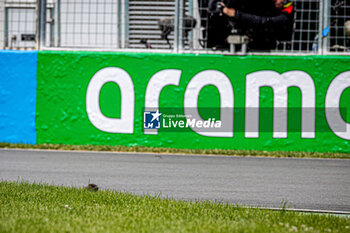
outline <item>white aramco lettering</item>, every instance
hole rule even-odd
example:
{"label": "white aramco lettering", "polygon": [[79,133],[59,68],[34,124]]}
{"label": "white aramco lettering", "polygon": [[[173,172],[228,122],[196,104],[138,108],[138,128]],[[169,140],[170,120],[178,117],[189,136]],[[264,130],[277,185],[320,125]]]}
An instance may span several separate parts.
{"label": "white aramco lettering", "polygon": [[[134,106],[135,102],[134,93],[134,86],[132,81],[128,73],[122,69],[114,67],[109,67],[103,69],[99,71],[94,75],[90,81],[87,89],[86,98],[86,111],[89,119],[92,124],[98,129],[105,132],[114,133],[123,133],[130,134],[134,132]],[[103,86],[108,82],[112,82],[116,83],[119,87],[121,92],[121,115],[120,119],[116,118],[110,118],[103,115],[100,109],[99,102],[100,91]]]}
{"label": "white aramco lettering", "polygon": [[292,71],[284,73],[282,75],[274,71],[258,71],[246,76],[246,104],[245,112],[246,110],[245,119],[245,137],[250,138],[259,138],[259,108],[260,88],[266,86],[272,88],[274,94],[273,113],[273,138],[287,138],[287,120],[288,98],[288,87],[297,87],[301,90],[302,104],[302,124],[301,128],[302,134],[301,133],[302,138],[315,138],[315,87],[312,78],[306,73],[302,71]]}
{"label": "white aramco lettering", "polygon": [[350,70],[341,74],[334,78],[334,79],[329,86],[326,96],[325,107],[327,121],[332,131],[339,137],[345,139],[350,140],[350,124],[344,121],[341,115],[340,110],[340,99],[342,94],[346,88],[350,87]]}
{"label": "white aramco lettering", "polygon": [[[246,80],[245,113],[245,138],[259,138],[259,108],[260,88],[266,86],[272,88],[274,95],[273,138],[287,138],[287,131],[288,87],[298,87],[301,92],[302,106],[301,138],[315,138],[315,104],[316,100],[314,83],[310,75],[302,71],[291,71],[281,74],[274,71],[259,71],[247,75]],[[182,123],[180,127],[190,127],[198,134],[210,137],[233,137],[234,103],[234,94],[232,84],[226,75],[216,70],[207,70],[199,73],[193,77],[186,87],[184,99],[184,111],[186,116],[192,116],[192,118],[186,117],[186,121]],[[86,96],[86,112],[91,123],[101,131],[112,133],[134,133],[134,115],[135,101],[134,86],[131,78],[127,72],[120,68],[108,67],[97,72],[91,79],[88,86]],[[350,140],[350,124],[344,121],[340,113],[340,98],[345,89],[350,87],[350,70],[338,75],[330,84],[327,93],[325,103],[325,110],[327,121],[332,131],[340,138]],[[219,90],[220,98],[220,121],[215,121],[214,128],[221,128],[220,132],[206,132],[195,129],[198,128],[212,126],[214,121],[204,121],[198,113],[198,97],[201,90],[208,85],[213,85]],[[148,84],[145,95],[145,110],[158,111],[160,92],[168,85],[179,86],[181,70],[168,69],[160,71],[153,75]],[[121,118],[110,118],[103,115],[99,105],[99,97],[101,88],[108,82],[114,82],[119,86],[121,93]],[[144,134],[158,134],[157,128],[150,130],[145,130]],[[168,122],[164,127],[177,127],[178,123]]]}
{"label": "white aramco lettering", "polygon": [[[145,96],[145,111],[157,111],[159,108],[159,99],[161,92],[163,88],[169,85],[178,86],[179,84],[180,79],[181,75],[181,70],[177,70],[167,69],[168,70],[164,70],[160,71],[153,75],[148,83]],[[158,134],[158,130],[156,129],[144,129],[144,134],[152,134],[156,135]]]}
{"label": "white aramco lettering", "polygon": [[[196,122],[195,128],[191,123],[190,126],[191,128],[200,135],[212,137],[233,137],[233,123],[234,95],[232,85],[230,81],[225,74],[219,71],[213,70],[207,70],[199,73],[193,77],[187,86],[185,93],[184,102],[184,109],[185,115],[191,116],[196,119],[201,120]],[[216,132],[205,132],[195,129],[202,127],[197,125],[204,121],[199,114],[198,109],[198,100],[199,94],[203,87],[208,85],[213,85],[218,89],[220,97],[220,114],[222,125],[223,130]],[[187,121],[192,120],[187,118]]]}

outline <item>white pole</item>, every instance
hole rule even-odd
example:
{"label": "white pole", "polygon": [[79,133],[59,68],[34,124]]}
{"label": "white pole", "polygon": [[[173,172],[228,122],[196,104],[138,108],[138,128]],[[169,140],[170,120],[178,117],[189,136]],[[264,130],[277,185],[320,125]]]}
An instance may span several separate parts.
{"label": "white pole", "polygon": [[[330,14],[329,10],[330,6],[330,2],[328,0],[324,0],[320,3],[322,8],[322,11],[319,13],[322,13],[323,17],[322,23],[321,22],[319,23],[324,25],[322,25],[322,30],[325,28],[327,26],[331,27],[330,22]],[[322,36],[322,32],[321,30],[320,38],[321,36],[322,40],[322,46],[321,50],[322,50],[321,54],[323,54],[327,53],[329,48],[329,44],[330,32],[329,32],[328,36],[324,37]],[[323,2],[323,6],[322,4]]]}
{"label": "white pole", "polygon": [[0,0],[0,49],[3,49],[5,46],[5,0]]}
{"label": "white pole", "polygon": [[44,47],[45,46],[46,34],[46,0],[39,0],[37,1],[36,10],[36,18],[37,16],[36,25],[36,49],[40,49]]}

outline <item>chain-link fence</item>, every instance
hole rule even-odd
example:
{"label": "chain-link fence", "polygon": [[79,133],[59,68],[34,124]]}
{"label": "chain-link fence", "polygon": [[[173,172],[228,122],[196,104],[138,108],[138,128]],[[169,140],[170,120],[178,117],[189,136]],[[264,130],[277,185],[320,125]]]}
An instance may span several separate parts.
{"label": "chain-link fence", "polygon": [[327,31],[329,30],[328,40],[325,49],[332,52],[350,52],[350,1],[346,0],[342,1],[338,1],[332,0],[329,4],[328,11],[325,20],[325,27]]}
{"label": "chain-link fence", "polygon": [[[28,48],[51,49],[77,49],[134,50],[186,52],[221,53],[236,53],[240,54],[253,52],[293,54],[321,54],[338,53],[345,54],[350,52],[350,0],[307,0],[283,1],[283,7],[278,9],[276,3],[280,0],[222,0],[225,5],[236,10],[235,17],[228,17],[223,11],[219,1],[211,0],[80,0],[0,0],[0,47],[7,49],[24,49]],[[248,14],[272,22],[279,17],[288,13],[291,20],[282,22],[283,26],[277,24],[276,29],[272,23],[269,27],[256,21],[258,26],[252,26],[249,21],[241,20],[242,15]],[[282,26],[286,31],[278,31]]]}
{"label": "chain-link fence", "polygon": [[[19,1],[13,0],[5,0],[7,1],[0,0],[0,45],[2,48],[19,49],[31,49],[35,48],[35,41],[37,41],[37,25],[36,21],[38,12],[37,2],[32,0],[23,0]],[[54,20],[57,16],[56,7],[56,2],[52,0],[53,1],[47,1],[46,8],[46,15],[47,17],[44,31],[46,34],[45,38],[48,38],[44,45],[55,47],[55,27]]]}

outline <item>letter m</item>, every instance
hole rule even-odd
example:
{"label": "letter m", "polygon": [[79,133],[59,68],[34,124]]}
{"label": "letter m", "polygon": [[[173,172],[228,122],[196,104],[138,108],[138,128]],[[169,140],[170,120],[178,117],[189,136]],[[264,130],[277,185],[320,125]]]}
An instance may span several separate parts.
{"label": "letter m", "polygon": [[273,138],[287,138],[287,122],[288,100],[288,87],[298,87],[301,92],[302,105],[301,118],[301,138],[315,138],[315,86],[311,77],[306,73],[302,71],[292,71],[281,74],[274,71],[259,71],[251,74],[247,75],[246,80],[245,132],[245,137],[250,138],[259,138],[259,108],[260,88],[265,86],[273,88]]}

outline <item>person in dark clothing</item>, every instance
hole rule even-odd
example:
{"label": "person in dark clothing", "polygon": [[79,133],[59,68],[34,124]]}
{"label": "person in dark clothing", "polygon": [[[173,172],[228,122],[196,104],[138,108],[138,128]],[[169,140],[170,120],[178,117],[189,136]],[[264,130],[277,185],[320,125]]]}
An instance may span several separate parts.
{"label": "person in dark clothing", "polygon": [[238,10],[234,8],[227,7],[224,3],[221,3],[223,13],[228,16],[230,20],[234,22],[250,37],[250,41],[248,45],[250,50],[270,50],[275,48],[277,41],[283,41],[290,40],[293,32],[294,16],[294,4],[292,1],[280,0],[271,0],[274,6],[271,10],[266,12],[259,15],[245,12]]}
{"label": "person in dark clothing", "polygon": [[[201,24],[204,28],[203,34],[203,38],[206,42],[204,48],[211,48],[214,50],[224,50],[229,49],[229,45],[226,40],[229,35],[230,35],[232,30],[232,26],[228,16],[224,15],[222,11],[222,7],[219,8],[218,5],[221,1],[228,7],[236,8],[236,7],[247,4],[245,3],[243,4],[244,0],[197,0],[199,1],[201,20]],[[249,0],[254,2],[259,1],[268,1],[266,0]]]}

